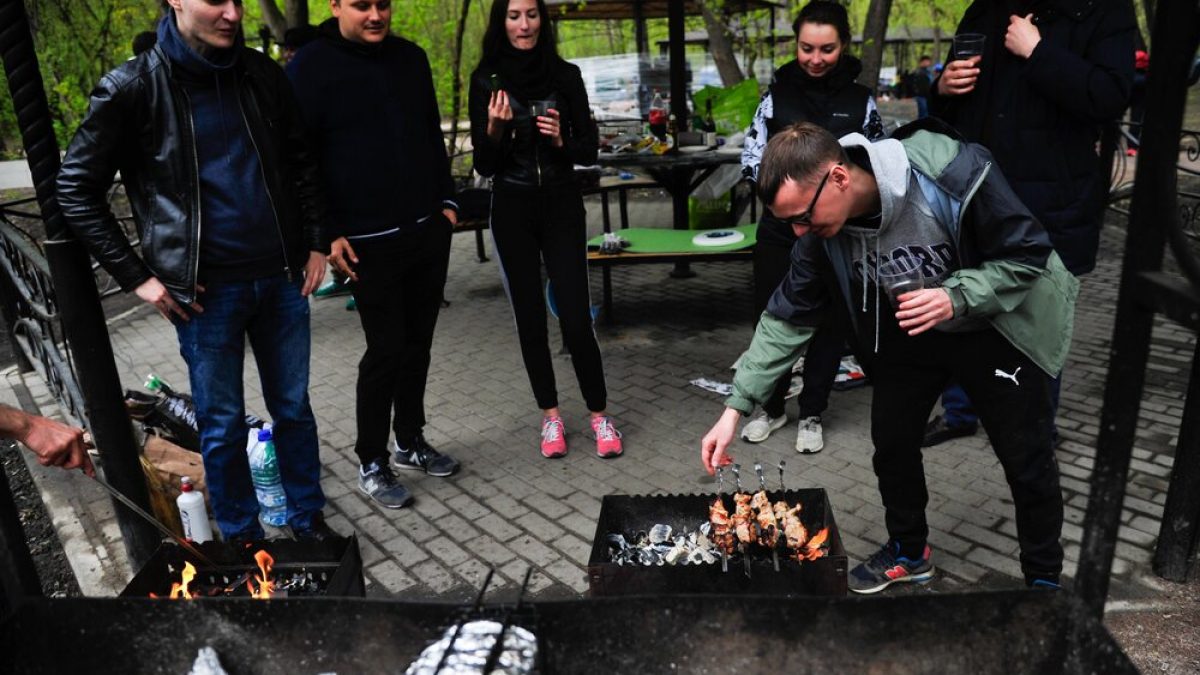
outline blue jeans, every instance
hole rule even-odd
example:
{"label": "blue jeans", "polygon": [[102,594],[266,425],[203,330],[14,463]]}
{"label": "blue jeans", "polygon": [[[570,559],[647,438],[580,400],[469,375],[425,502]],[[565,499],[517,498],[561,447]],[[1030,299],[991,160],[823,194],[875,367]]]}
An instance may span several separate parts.
{"label": "blue jeans", "polygon": [[264,397],[271,418],[282,484],[288,498],[288,523],[295,529],[307,529],[326,502],[320,486],[320,466],[316,423],[308,397],[310,345],[309,304],[300,293],[300,282],[290,282],[283,273],[254,281],[209,283],[197,301],[205,311],[192,314],[191,321],[174,320],[182,356],[187,364],[196,409],[204,464],[214,514],[223,537],[262,538],[263,532],[258,520],[259,507],[249,471],[243,383],[244,347],[247,335],[259,370]]}

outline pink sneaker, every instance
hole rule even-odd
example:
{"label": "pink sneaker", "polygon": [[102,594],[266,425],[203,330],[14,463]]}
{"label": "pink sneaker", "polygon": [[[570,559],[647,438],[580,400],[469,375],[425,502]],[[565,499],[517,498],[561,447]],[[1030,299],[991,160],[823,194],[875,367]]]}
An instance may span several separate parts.
{"label": "pink sneaker", "polygon": [[543,417],[541,436],[541,454],[547,458],[559,458],[567,455],[567,447],[565,439],[565,429],[561,416]]}
{"label": "pink sneaker", "polygon": [[610,416],[595,416],[590,419],[597,445],[597,455],[601,458],[612,458],[620,456],[623,452],[621,434],[615,427]]}

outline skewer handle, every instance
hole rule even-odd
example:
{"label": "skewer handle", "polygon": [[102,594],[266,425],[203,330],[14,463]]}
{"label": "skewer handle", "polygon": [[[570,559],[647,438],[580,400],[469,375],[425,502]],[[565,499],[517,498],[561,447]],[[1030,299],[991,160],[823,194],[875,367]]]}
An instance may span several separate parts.
{"label": "skewer handle", "polygon": [[787,491],[784,483],[784,474],[785,460],[781,460],[778,465],[778,471],[779,471],[781,491]]}
{"label": "skewer handle", "polygon": [[765,479],[762,464],[757,462],[755,465],[755,470],[760,481],[760,486],[763,491],[766,491]]}

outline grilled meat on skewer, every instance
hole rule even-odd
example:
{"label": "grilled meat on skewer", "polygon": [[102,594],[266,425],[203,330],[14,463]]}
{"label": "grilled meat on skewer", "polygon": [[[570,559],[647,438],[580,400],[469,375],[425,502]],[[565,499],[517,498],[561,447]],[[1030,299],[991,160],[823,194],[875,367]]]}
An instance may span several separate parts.
{"label": "grilled meat on skewer", "polygon": [[757,513],[756,518],[758,526],[759,544],[772,549],[776,544],[778,539],[779,526],[765,490],[761,490],[752,497],[751,505]]}
{"label": "grilled meat on skewer", "polygon": [[722,501],[718,496],[710,507],[711,539],[726,554],[731,554],[735,548],[735,538],[729,515]]}
{"label": "grilled meat on skewer", "polygon": [[739,542],[743,544],[750,544],[755,542],[756,538],[754,531],[754,516],[751,506],[751,495],[744,493],[736,493],[734,497],[736,506],[732,519],[733,528]]}
{"label": "grilled meat on skewer", "polygon": [[780,521],[788,548],[798,551],[802,549],[808,537],[806,529],[803,525],[799,517],[800,505],[786,509]]}

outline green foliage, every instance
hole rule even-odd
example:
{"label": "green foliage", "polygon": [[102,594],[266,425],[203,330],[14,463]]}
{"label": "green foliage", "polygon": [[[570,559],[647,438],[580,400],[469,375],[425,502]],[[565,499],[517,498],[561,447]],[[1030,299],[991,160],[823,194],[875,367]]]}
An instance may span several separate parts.
{"label": "green foliage", "polygon": [[[157,2],[130,2],[126,0],[90,0],[86,2],[68,2],[64,0],[25,0],[53,123],[60,146],[65,146],[87,107],[89,92],[102,75],[130,55],[132,38],[139,32],[153,29],[157,14]],[[0,104],[0,150],[12,156],[20,146],[11,99],[3,94]]]}
{"label": "green foliage", "polygon": [[[139,31],[152,30],[158,15],[158,0],[26,0],[35,38],[36,47],[59,142],[64,146],[86,110],[89,92],[102,75],[130,55],[130,41]],[[429,55],[442,112],[448,117],[452,108],[454,37],[463,0],[398,0],[394,1],[393,32],[420,45]],[[561,54],[568,58],[636,52],[633,21],[562,21],[557,24]],[[970,0],[894,0],[890,26],[937,27],[948,39]],[[479,58],[480,46],[492,0],[471,0],[463,43],[461,70],[464,85]],[[768,32],[765,12],[741,17],[741,32],[748,40],[738,49],[754,59],[769,53],[763,43]],[[21,145],[10,98],[0,94],[0,154],[13,155]],[[259,0],[245,0],[244,30],[249,45],[258,47],[262,15]],[[666,19],[648,20],[647,29],[652,54],[658,55],[658,41],[668,38]],[[853,32],[861,32],[870,0],[847,0]],[[310,19],[315,25],[331,16],[328,0],[309,0]],[[685,29],[690,31],[704,28],[702,17],[687,17]],[[788,16],[794,16],[807,0],[788,1]],[[885,62],[906,69],[915,64],[895,64],[892,50],[885,50]],[[790,43],[778,45],[779,54],[785,57],[792,49]],[[780,17],[776,30],[787,31],[787,17]],[[905,58],[915,62],[916,50],[909,50]]]}

